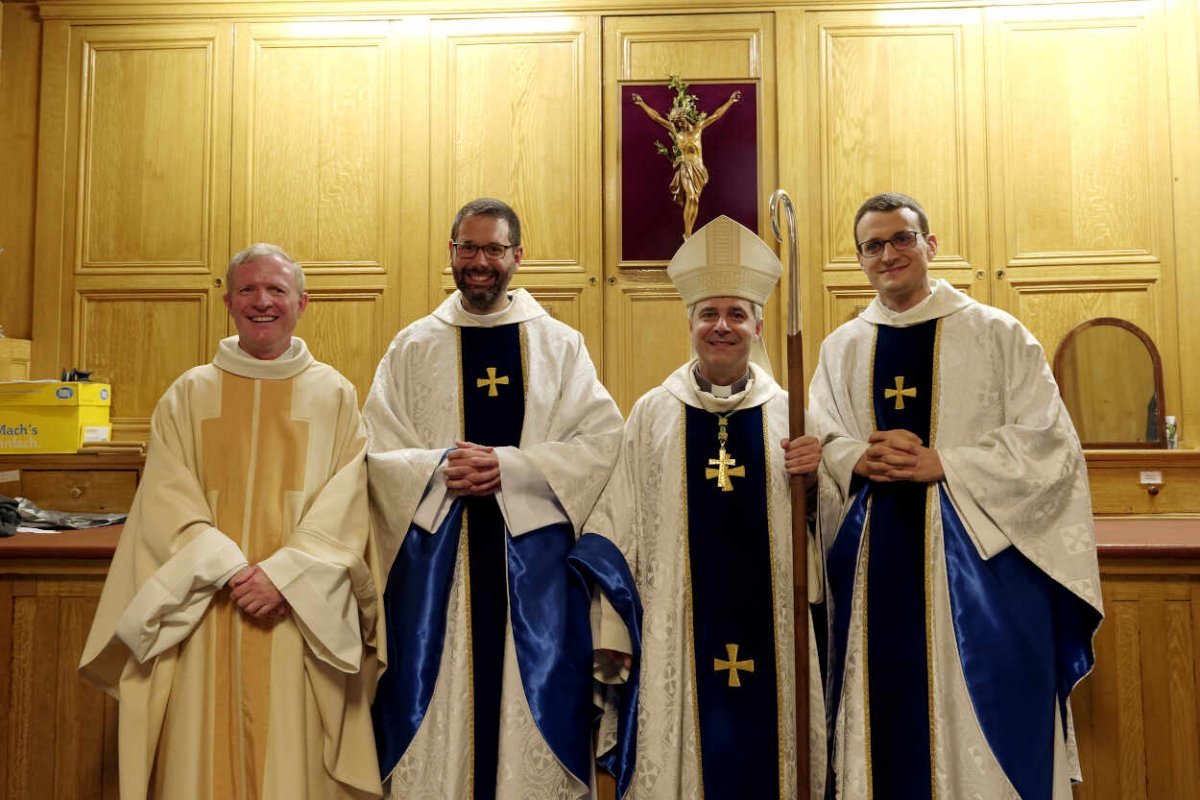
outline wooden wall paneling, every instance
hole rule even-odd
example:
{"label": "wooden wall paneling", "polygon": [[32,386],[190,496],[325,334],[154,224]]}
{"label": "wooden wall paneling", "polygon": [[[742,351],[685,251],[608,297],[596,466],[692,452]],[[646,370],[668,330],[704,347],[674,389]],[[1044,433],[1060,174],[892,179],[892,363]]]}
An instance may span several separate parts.
{"label": "wooden wall paneling", "polygon": [[[810,202],[820,211],[809,216],[809,234],[815,242],[817,262],[824,271],[862,272],[856,260],[852,226],[854,216],[863,199],[882,191],[901,191],[914,197],[924,206],[940,248],[933,266],[939,277],[950,277],[955,284],[976,287],[975,294],[986,301],[986,276],[979,271],[987,261],[984,125],[981,18],[977,9],[815,12],[807,16],[808,90],[807,111],[817,140],[817,163],[810,164]],[[824,328],[831,331],[842,319],[827,319]]]}
{"label": "wooden wall paneling", "polygon": [[[645,262],[621,260],[620,99],[624,82],[665,83],[668,73],[676,73],[688,81],[758,81],[759,91],[759,236],[773,245],[766,200],[777,186],[775,80],[776,71],[773,14],[695,14],[672,16],[606,17],[604,21],[604,212],[605,272],[603,380],[625,414],[635,400],[690,357],[685,310],[665,272],[666,261]],[[784,311],[778,289],[767,304],[763,336],[778,379],[786,373],[782,357]]]}
{"label": "wooden wall paneling", "polygon": [[373,379],[376,366],[383,352],[379,345],[381,334],[389,324],[383,290],[361,290],[309,288],[310,301],[296,328],[296,335],[305,339],[316,358],[334,366],[356,386],[360,406],[365,400]]}
{"label": "wooden wall paneling", "polygon": [[[0,788],[6,797],[10,797],[9,788],[11,775],[15,771],[11,745],[13,731],[11,722],[14,718],[12,703],[13,682],[11,678],[11,668],[9,664],[4,664],[0,679],[0,755]],[[14,613],[12,581],[0,579],[0,654],[13,653]]]}
{"label": "wooden wall paneling", "polygon": [[[34,360],[35,374],[54,375],[67,365],[90,369],[114,383],[115,436],[144,437],[155,399],[174,377],[209,356],[214,260],[223,272],[227,239],[228,122],[230,27],[219,23],[158,24],[69,27],[46,22],[41,141]],[[191,314],[173,319],[177,299],[191,305]]]}
{"label": "wooden wall paneling", "polygon": [[59,621],[57,650],[60,655],[55,672],[56,686],[55,736],[54,747],[58,756],[55,768],[55,797],[79,798],[97,795],[102,783],[105,726],[99,722],[103,719],[106,695],[83,681],[78,674],[78,665],[97,607],[101,583],[97,580],[68,582],[57,588],[63,592],[59,599]]}
{"label": "wooden wall paneling", "polygon": [[11,800],[42,800],[46,798],[116,798],[115,702],[81,680],[76,669],[98,602],[107,562],[73,561],[68,565],[44,562],[6,561],[0,581],[0,644],[4,645],[3,689],[0,693],[0,741],[5,743],[4,758],[0,759],[0,795]]}
{"label": "wooden wall paneling", "polygon": [[451,220],[433,219],[429,205],[431,180],[430,143],[432,135],[442,136],[442,131],[433,132],[430,122],[430,72],[431,68],[430,21],[428,17],[408,17],[397,22],[400,45],[399,59],[402,79],[396,90],[402,102],[395,102],[392,114],[392,155],[399,155],[401,179],[400,186],[399,217],[390,223],[399,239],[399,278],[404,288],[399,294],[399,312],[390,322],[389,337],[406,325],[428,313],[447,257],[444,253],[430,262],[431,242],[447,240]]}
{"label": "wooden wall paneling", "polygon": [[[820,163],[820,138],[813,125],[808,102],[809,82],[806,71],[812,62],[808,52],[812,42],[807,38],[806,13],[803,9],[782,8],[775,11],[775,42],[777,86],[777,126],[778,186],[788,191],[796,208],[797,257],[800,282],[805,374],[804,389],[806,393],[818,362],[819,348],[830,326],[825,310],[826,302],[817,233],[820,227],[811,222],[821,205],[820,182],[814,179]],[[779,250],[785,265],[780,287],[788,286],[786,247]],[[786,291],[781,288],[780,297],[786,297]]]}
{"label": "wooden wall paneling", "polygon": [[43,21],[43,30],[36,195],[35,257],[31,375],[36,378],[58,377],[58,371],[70,356],[71,337],[61,331],[72,315],[72,280],[68,280],[69,270],[64,261],[70,209],[75,203],[69,190],[75,179],[75,162],[68,154],[68,123],[78,119],[79,78],[72,79],[71,65],[79,60],[72,57],[70,23],[61,20]]}
{"label": "wooden wall paneling", "polygon": [[609,345],[605,352],[609,367],[605,382],[623,414],[627,415],[638,398],[647,391],[657,386],[670,374],[692,356],[685,307],[671,284],[623,282],[619,285],[619,295],[614,299],[611,291],[606,299],[607,334]]}
{"label": "wooden wall paneling", "polygon": [[6,796],[14,800],[55,797],[54,743],[56,716],[56,680],[58,624],[58,599],[37,597],[35,581],[21,581],[13,586],[13,654],[9,672],[10,688],[10,715],[5,723],[9,730],[9,748],[6,755],[13,767],[9,772]]}
{"label": "wooden wall paneling", "polygon": [[[327,21],[238,24],[234,71],[233,149],[230,252],[262,240],[280,245],[304,266],[311,301],[296,334],[308,338],[315,355],[351,378],[362,402],[399,316],[399,294],[406,283],[400,267],[400,139],[416,119],[405,125],[400,76],[400,34],[395,21]],[[359,316],[363,302],[371,310]]]}
{"label": "wooden wall paneling", "polygon": [[40,82],[41,23],[33,3],[3,3],[3,23],[0,29],[0,137],[0,206],[0,268],[4,289],[0,294],[0,323],[8,336],[29,339],[32,333],[32,297],[34,278],[35,185],[38,133],[38,98]]}
{"label": "wooden wall paneling", "polygon": [[[1171,785],[1177,796],[1200,796],[1200,715],[1196,712],[1200,702],[1200,689],[1195,669],[1196,657],[1200,652],[1200,641],[1194,636],[1193,621],[1196,611],[1193,606],[1194,586],[1184,586],[1181,594],[1166,602],[1166,660],[1167,680],[1164,693],[1172,700],[1167,726],[1171,759]],[[1197,698],[1196,702],[1188,703],[1186,698]],[[1182,698],[1183,702],[1175,703],[1174,698]]]}
{"label": "wooden wall paneling", "polygon": [[115,439],[148,439],[150,416],[160,396],[182,372],[208,359],[210,315],[223,316],[224,309],[213,311],[209,306],[214,296],[210,288],[193,286],[172,291],[162,290],[127,291],[113,290],[81,290],[77,296],[77,340],[75,347],[80,363],[95,371],[95,379],[109,382],[113,386],[110,416]]}
{"label": "wooden wall paneling", "polygon": [[594,356],[601,352],[601,213],[599,17],[521,17],[431,20],[431,129],[428,203],[432,230],[427,263],[444,266],[439,285],[431,285],[430,303],[438,303],[451,282],[447,241],[453,215],[462,204],[478,196],[494,196],[510,204],[521,218],[524,258],[513,286],[550,284],[573,287],[580,297],[580,327]]}
{"label": "wooden wall paneling", "polygon": [[[1063,266],[1051,270],[1021,271],[1003,281],[1010,309],[1034,335],[1042,345],[1051,362],[1061,341],[1070,330],[1083,321],[1101,317],[1116,317],[1130,321],[1142,328],[1158,346],[1163,339],[1161,288],[1157,268],[1130,267],[1123,277],[1107,277],[1096,280],[1094,268]],[[1088,364],[1088,369],[1103,368]]]}
{"label": "wooden wall paneling", "polygon": [[1028,324],[1051,355],[1064,331],[1088,316],[1123,316],[1131,295],[1148,296],[1147,317],[1131,320],[1148,331],[1162,352],[1168,409],[1179,407],[1179,369],[1175,306],[1156,299],[1175,296],[1170,127],[1165,56],[1160,5],[1150,2],[987,8],[989,135],[994,301]]}
{"label": "wooden wall paneling", "polygon": [[[1171,153],[1174,216],[1179,220],[1194,219],[1195,210],[1200,207],[1200,124],[1200,5],[1172,0],[1165,3],[1165,32],[1169,101],[1171,116]],[[1177,330],[1173,338],[1179,345],[1180,404],[1176,407],[1167,406],[1167,413],[1177,412],[1181,446],[1195,448],[1200,441],[1200,347],[1200,316],[1194,312],[1200,305],[1200,270],[1197,266],[1196,254],[1200,253],[1200,226],[1185,223],[1174,225],[1175,252],[1178,256],[1176,303]],[[1189,435],[1189,429],[1195,429],[1195,435]],[[1164,340],[1171,335],[1164,332]]]}

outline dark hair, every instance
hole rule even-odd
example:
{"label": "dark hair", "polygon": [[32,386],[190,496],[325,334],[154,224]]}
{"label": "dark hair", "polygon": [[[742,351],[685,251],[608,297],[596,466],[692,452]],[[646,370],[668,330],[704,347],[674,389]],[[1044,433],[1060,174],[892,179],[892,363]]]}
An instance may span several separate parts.
{"label": "dark hair", "polygon": [[514,249],[521,246],[521,232],[519,219],[515,211],[508,205],[502,201],[492,198],[478,198],[467,203],[457,212],[452,223],[451,236],[451,241],[457,241],[459,229],[462,221],[467,217],[477,215],[495,218],[503,220],[507,223],[510,242]]}
{"label": "dark hair", "polygon": [[929,224],[927,215],[921,205],[913,198],[905,194],[894,192],[885,192],[873,196],[864,201],[858,210],[854,219],[853,230],[853,240],[857,243],[857,226],[863,216],[869,212],[886,212],[904,208],[910,209],[917,214],[921,234],[929,235]]}

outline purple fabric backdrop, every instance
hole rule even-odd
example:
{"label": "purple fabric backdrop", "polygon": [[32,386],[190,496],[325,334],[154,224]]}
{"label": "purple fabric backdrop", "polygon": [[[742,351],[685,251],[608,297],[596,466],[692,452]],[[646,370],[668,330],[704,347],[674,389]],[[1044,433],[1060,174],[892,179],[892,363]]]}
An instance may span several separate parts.
{"label": "purple fabric backdrop", "polygon": [[[670,147],[669,131],[649,118],[630,98],[638,92],[649,106],[666,118],[675,92],[664,85],[623,86],[621,92],[621,145],[622,261],[669,260],[682,242],[683,223],[682,208],[672,201],[669,188],[674,172],[667,159],[658,153],[653,143],[657,140]],[[719,84],[692,84],[687,91],[697,96],[699,110],[710,114],[728,99],[733,91],[741,89],[743,98],[729,109],[725,116],[703,132],[704,162],[711,176],[701,195],[695,231],[722,213],[753,230],[758,231],[757,138],[757,85],[753,83],[723,83]]]}

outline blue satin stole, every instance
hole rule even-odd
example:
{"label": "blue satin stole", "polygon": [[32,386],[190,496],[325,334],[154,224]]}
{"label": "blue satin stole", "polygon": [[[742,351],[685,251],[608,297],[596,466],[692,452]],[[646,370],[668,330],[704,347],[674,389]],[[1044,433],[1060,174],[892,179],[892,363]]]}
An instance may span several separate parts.
{"label": "blue satin stole", "polygon": [[736,411],[728,416],[727,454],[734,460],[731,491],[717,487],[715,462],[718,457],[718,416],[703,410],[684,406],[688,558],[702,775],[705,797],[712,799],[779,797],[781,764],[771,537],[768,486],[769,479],[762,407]]}
{"label": "blue satin stole", "polygon": [[603,592],[626,625],[632,645],[632,661],[627,682],[621,688],[618,703],[617,743],[598,758],[599,765],[616,779],[616,797],[623,798],[631,783],[636,762],[637,714],[640,684],[642,607],[633,576],[624,557],[610,539],[595,533],[584,533],[569,557],[569,563],[576,576],[588,589],[589,597],[596,588]]}
{"label": "blue satin stole", "polygon": [[[915,550],[928,542],[926,502],[938,503],[955,638],[969,694],[985,738],[1014,788],[1025,800],[1049,800],[1053,790],[1053,737],[1055,703],[1064,711],[1071,690],[1095,663],[1090,640],[1101,618],[1094,609],[1037,568],[1014,547],[986,561],[981,558],[942,485],[870,484],[857,478],[852,485],[853,500],[827,556],[829,644],[826,694],[830,748],[842,693],[853,597],[861,548],[868,548],[867,646],[870,713],[871,774],[874,794],[878,798],[930,796],[930,732],[928,703],[926,559],[917,570]],[[885,398],[885,389],[896,390],[897,364],[922,347],[913,330],[880,327],[873,380],[878,428],[897,427],[896,394]],[[936,333],[925,332],[926,353],[932,368]],[[896,498],[896,486],[909,487],[921,500]],[[923,388],[905,374],[904,387]],[[893,626],[880,636],[879,624]],[[906,410],[914,398],[905,395]]]}

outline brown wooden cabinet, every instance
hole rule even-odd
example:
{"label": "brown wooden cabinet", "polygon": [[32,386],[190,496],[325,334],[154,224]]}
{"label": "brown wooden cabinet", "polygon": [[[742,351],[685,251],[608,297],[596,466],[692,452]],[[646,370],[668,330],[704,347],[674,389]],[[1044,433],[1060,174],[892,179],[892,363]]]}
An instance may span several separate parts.
{"label": "brown wooden cabinet", "polygon": [[129,509],[144,466],[144,454],[135,450],[128,453],[101,453],[0,455],[0,494],[25,497],[44,509],[67,511],[119,513]]}

